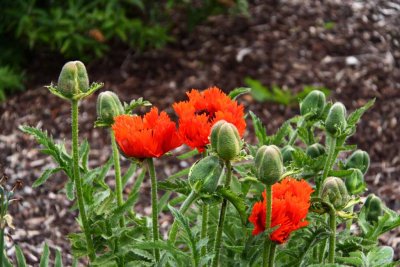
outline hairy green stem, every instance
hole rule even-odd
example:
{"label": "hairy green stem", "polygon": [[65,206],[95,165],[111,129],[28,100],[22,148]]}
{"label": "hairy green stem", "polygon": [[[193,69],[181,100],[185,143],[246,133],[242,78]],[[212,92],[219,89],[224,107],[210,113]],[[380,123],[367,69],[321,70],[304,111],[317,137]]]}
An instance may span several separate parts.
{"label": "hairy green stem", "polygon": [[331,233],[329,239],[329,246],[328,263],[334,263],[335,252],[336,246],[336,212],[333,206],[332,205],[328,205],[330,206],[329,213],[329,224]]}
{"label": "hairy green stem", "polygon": [[[148,158],[147,160],[148,168],[151,180],[151,194],[152,216],[152,223],[153,237],[153,241],[157,242],[159,239],[159,235],[158,214],[158,204],[157,187],[157,183],[154,164],[153,162],[153,158]],[[154,249],[154,252],[157,263],[160,259],[160,253],[159,249]]]}
{"label": "hairy green stem", "polygon": [[[194,190],[188,195],[188,196],[185,200],[181,206],[179,210],[182,213],[180,214],[184,214],[195,200],[196,200],[198,196]],[[177,221],[174,221],[171,227],[171,228],[169,235],[169,239],[168,237],[170,243],[174,244],[176,240],[178,228],[178,224]]]}
{"label": "hairy green stem", "polygon": [[[272,185],[266,185],[266,195],[267,199],[266,204],[266,220],[265,231],[267,231],[271,228],[271,224],[272,200]],[[269,233],[265,238],[264,242],[263,259],[263,266],[266,267],[270,266],[269,264],[271,245],[272,247],[272,241],[270,240]]]}
{"label": "hairy green stem", "polygon": [[[207,237],[208,227],[208,216],[209,208],[208,204],[203,204],[202,207],[202,216],[201,235],[201,239],[205,239]],[[201,248],[201,257],[203,257],[206,255],[207,249],[207,245],[206,245]]]}
{"label": "hairy green stem", "polygon": [[73,173],[75,185],[76,188],[79,213],[82,221],[83,231],[85,235],[87,244],[87,248],[89,256],[90,261],[94,261],[95,257],[95,253],[92,238],[90,233],[90,229],[86,213],[84,201],[82,185],[82,181],[80,176],[79,163],[79,155],[78,132],[78,115],[79,111],[78,106],[78,100],[72,100],[72,135],[73,169]]}
{"label": "hairy green stem", "polygon": [[[216,237],[214,245],[214,257],[212,261],[212,267],[217,267],[218,265],[220,253],[222,237],[222,235],[224,224],[227,206],[227,200],[224,198],[222,202],[219,218]],[[231,169],[231,163],[228,159],[225,163],[227,171],[226,179],[225,184],[225,188],[229,189],[231,181],[232,170]]]}
{"label": "hairy green stem", "polygon": [[320,181],[318,184],[317,193],[319,193],[320,187],[321,185],[327,177],[329,173],[329,172],[334,164],[335,160],[336,139],[336,138],[337,137],[327,135],[326,138],[327,138],[326,142],[328,146],[328,156],[325,163],[322,176]]}
{"label": "hairy green stem", "polygon": [[269,256],[269,266],[272,267],[274,266],[275,254],[277,245],[276,243],[271,241]]}
{"label": "hairy green stem", "polygon": [[[116,188],[115,188],[118,206],[120,207],[122,206],[124,202],[123,197],[123,189],[121,177],[121,173],[119,157],[119,153],[115,138],[114,131],[110,130],[111,141],[112,145],[113,157],[114,162],[115,178]],[[120,227],[124,227],[125,225],[125,220],[123,215],[122,215],[119,222],[120,223]]]}

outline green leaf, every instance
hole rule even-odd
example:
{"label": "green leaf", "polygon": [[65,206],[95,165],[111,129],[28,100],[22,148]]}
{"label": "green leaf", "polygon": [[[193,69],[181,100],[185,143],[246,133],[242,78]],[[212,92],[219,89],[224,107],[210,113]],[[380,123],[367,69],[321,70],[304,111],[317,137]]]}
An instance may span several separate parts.
{"label": "green leaf", "polygon": [[171,195],[172,195],[172,192],[166,192],[158,201],[158,211],[163,211],[165,208]]}
{"label": "green leaf", "polygon": [[0,266],[1,265],[5,267],[13,267],[13,266],[10,261],[8,257],[5,252],[6,251],[1,252],[3,253],[3,260],[4,261],[0,262]]}
{"label": "green leaf", "polygon": [[177,156],[178,159],[183,160],[190,158],[198,154],[199,154],[199,153],[197,149],[194,149],[181,155]]}
{"label": "green leaf", "polygon": [[245,202],[240,196],[236,194],[232,191],[223,187],[218,187],[217,192],[219,194],[233,204],[240,216],[241,220],[243,224],[246,224],[247,220],[246,206]]}
{"label": "green leaf", "polygon": [[49,261],[49,255],[50,253],[49,248],[46,242],[44,246],[43,252],[40,259],[40,267],[48,267]]}
{"label": "green leaf", "polygon": [[74,200],[75,196],[74,191],[74,183],[71,179],[66,183],[65,187],[66,195],[69,201],[70,199],[70,201]]}
{"label": "green leaf", "polygon": [[172,175],[167,178],[168,181],[172,181],[176,179],[177,178],[178,178],[188,175],[190,171],[190,167],[179,171],[176,173]]}
{"label": "green leaf", "polygon": [[25,267],[27,266],[26,262],[25,257],[21,248],[17,245],[16,244],[15,249],[16,257],[18,265],[18,267]]}
{"label": "green leaf", "polygon": [[388,246],[383,246],[381,247],[374,248],[367,254],[367,258],[368,266],[381,266],[388,263],[391,263],[393,259],[394,253],[393,248],[392,248]]}
{"label": "green leaf", "polygon": [[266,144],[267,138],[266,129],[259,118],[251,111],[249,111],[249,113],[252,119],[252,121],[256,136],[260,144],[262,145]]}
{"label": "green leaf", "polygon": [[54,267],[63,267],[62,259],[60,250],[58,249],[56,249],[56,251],[55,262]]}
{"label": "green leaf", "polygon": [[236,88],[230,92],[228,96],[232,99],[234,100],[238,98],[239,96],[250,93],[251,92],[251,88],[243,87],[238,87],[240,88]]}
{"label": "green leaf", "polygon": [[128,181],[133,175],[135,172],[137,168],[137,164],[134,162],[132,162],[129,167],[127,171],[125,173],[122,178],[122,182],[123,188],[125,187]]}
{"label": "green leaf", "polygon": [[279,146],[284,142],[284,138],[289,135],[290,131],[290,123],[287,121],[283,123],[283,124],[278,130],[274,136],[272,136],[272,138],[271,143],[277,146]]}
{"label": "green leaf", "polygon": [[138,240],[134,241],[130,244],[125,246],[132,248],[148,250],[158,249],[167,251],[176,258],[179,257],[183,257],[188,258],[189,256],[185,253],[178,249],[172,246],[164,241],[158,240],[160,241],[141,241]]}
{"label": "green leaf", "polygon": [[132,191],[130,195],[127,199],[122,206],[117,207],[112,213],[111,217],[112,221],[117,221],[123,214],[131,209],[135,204],[137,200],[139,195],[138,192],[134,192]]}
{"label": "green leaf", "polygon": [[359,108],[350,114],[347,119],[347,124],[348,122],[349,127],[351,127],[357,124],[364,113],[375,104],[375,99],[371,99],[373,100],[368,101],[363,107]]}
{"label": "green leaf", "polygon": [[79,149],[79,154],[81,163],[83,168],[85,172],[88,171],[88,164],[89,148],[89,144],[87,140],[85,139],[81,145]]}
{"label": "green leaf", "polygon": [[50,176],[62,170],[62,168],[55,168],[53,169],[46,169],[42,174],[32,185],[33,189],[34,188],[38,187],[47,181]]}

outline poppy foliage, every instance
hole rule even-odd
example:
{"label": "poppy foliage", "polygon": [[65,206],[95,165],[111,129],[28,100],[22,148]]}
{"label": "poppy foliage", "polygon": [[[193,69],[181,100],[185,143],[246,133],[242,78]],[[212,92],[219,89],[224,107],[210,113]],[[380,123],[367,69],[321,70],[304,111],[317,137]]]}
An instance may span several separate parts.
{"label": "poppy foliage", "polygon": [[217,122],[221,120],[224,120],[235,125],[241,137],[243,136],[246,125],[244,118],[244,107],[233,100],[218,88],[216,87],[212,87],[200,92],[194,89],[189,92],[187,92],[188,100],[174,103],[173,107],[179,118],[179,135],[183,143],[187,144],[191,148],[197,148],[200,152],[204,151],[206,145],[209,144],[209,137],[212,126]]}
{"label": "poppy foliage", "polygon": [[[305,219],[307,215],[310,204],[310,196],[313,190],[307,182],[303,180],[298,180],[288,177],[280,182],[273,185],[272,188],[272,207],[271,228],[278,227],[270,236],[271,240],[280,244],[285,242],[289,237],[291,232],[308,225],[308,223]],[[265,230],[266,214],[266,193],[264,190],[263,195],[263,201],[257,202],[254,205],[250,216],[249,221],[254,224],[254,229],[252,233],[254,235],[261,233]]]}
{"label": "poppy foliage", "polygon": [[154,157],[159,157],[182,144],[179,137],[175,124],[164,111],[159,114],[159,113],[157,108],[152,108],[148,113],[143,116],[120,115],[114,118],[114,123],[112,127],[115,135],[116,141],[120,149],[125,156],[140,159]]}

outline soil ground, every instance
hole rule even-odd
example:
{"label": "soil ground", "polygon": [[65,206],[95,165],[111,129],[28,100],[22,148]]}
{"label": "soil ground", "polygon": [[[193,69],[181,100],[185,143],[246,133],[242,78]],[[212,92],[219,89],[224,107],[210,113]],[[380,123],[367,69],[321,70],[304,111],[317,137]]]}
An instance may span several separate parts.
{"label": "soil ground", "polygon": [[[289,1],[260,1],[251,1],[249,16],[230,17],[223,15],[210,18],[191,33],[181,26],[173,30],[177,41],[160,50],[138,54],[118,46],[104,59],[91,62],[88,67],[91,80],[105,82],[105,89],[117,92],[122,100],[127,101],[142,96],[160,108],[172,114],[171,103],[185,98],[184,92],[192,88],[204,89],[214,84],[227,92],[236,87],[245,86],[244,78],[249,77],[260,80],[266,86],[276,85],[293,93],[301,91],[304,85],[324,86],[331,89],[331,99],[343,102],[351,112],[371,98],[377,98],[375,106],[366,113],[355,134],[349,142],[370,153],[372,165],[366,176],[369,192],[379,195],[390,208],[400,212],[400,126],[400,27],[400,3],[393,1]],[[12,184],[16,179],[22,179],[25,185],[16,195],[22,199],[19,205],[12,205],[11,211],[16,229],[10,232],[10,244],[16,243],[21,245],[30,263],[36,265],[44,241],[55,247],[61,247],[70,263],[69,246],[65,236],[77,229],[73,211],[61,190],[66,180],[62,175],[51,178],[47,184],[35,189],[30,188],[34,180],[52,164],[49,158],[41,154],[36,143],[17,129],[18,125],[25,124],[43,127],[58,140],[69,139],[70,110],[67,103],[51,95],[43,86],[56,81],[63,61],[39,54],[38,58],[32,59],[31,76],[27,91],[13,96],[0,105],[0,161]],[[92,96],[81,104],[80,125],[81,138],[87,138],[91,144],[90,165],[96,166],[105,161],[110,153],[110,147],[107,133],[102,129],[94,129],[96,96]],[[269,133],[274,133],[284,120],[298,113],[298,107],[256,102],[250,97],[244,97],[239,101],[263,119]],[[381,238],[382,243],[392,246],[396,251],[396,257],[400,258],[400,234],[398,230]],[[137,211],[149,213],[149,185],[145,183]],[[160,179],[176,171],[179,167],[156,162]],[[165,214],[162,218],[164,229],[168,226],[169,215]],[[253,139],[250,129],[246,138]],[[11,248],[8,254],[15,254]]]}

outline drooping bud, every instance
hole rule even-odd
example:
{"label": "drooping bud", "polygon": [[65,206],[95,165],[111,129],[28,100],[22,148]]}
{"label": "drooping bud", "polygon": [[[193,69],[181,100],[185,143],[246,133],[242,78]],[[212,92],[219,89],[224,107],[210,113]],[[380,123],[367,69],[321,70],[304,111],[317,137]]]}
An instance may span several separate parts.
{"label": "drooping bud", "polygon": [[97,103],[96,107],[98,119],[98,122],[100,122],[105,125],[109,126],[114,123],[114,119],[113,118],[124,113],[124,110],[122,104],[117,95],[113,92],[109,91],[105,91],[105,92],[100,93],[97,99]]}
{"label": "drooping bud", "polygon": [[211,134],[210,138],[211,144],[212,149],[216,152],[221,159],[226,160],[231,160],[235,158],[239,153],[242,147],[242,142],[237,129],[234,125],[223,120],[221,120],[214,124],[211,130]]}
{"label": "drooping bud", "polygon": [[353,168],[358,169],[364,174],[368,171],[370,163],[370,159],[368,153],[362,150],[356,150],[347,160],[345,164],[346,169],[348,169]]}
{"label": "drooping bud", "polygon": [[359,194],[365,191],[366,185],[365,185],[363,173],[358,169],[354,169],[353,174],[352,172],[351,176],[346,178],[345,183],[347,189],[350,194],[353,195]]}
{"label": "drooping bud", "polygon": [[219,158],[215,156],[207,156],[194,164],[191,168],[189,172],[188,179],[190,185],[192,189],[198,193],[207,193],[211,194],[217,189],[218,183],[220,177],[223,169],[221,164]]}
{"label": "drooping bud", "polygon": [[79,61],[71,61],[66,63],[63,67],[59,76],[57,90],[60,94],[67,98],[72,99],[72,97],[81,93],[87,92],[89,88],[89,81],[88,76],[85,65]]}
{"label": "drooping bud", "polygon": [[310,118],[316,118],[320,117],[323,112],[326,102],[325,94],[322,92],[318,90],[314,90],[308,94],[303,100],[300,104],[300,112],[303,116],[310,113]]}
{"label": "drooping bud", "polygon": [[318,143],[316,143],[306,148],[306,154],[312,158],[316,158],[326,153],[324,146]]}
{"label": "drooping bud", "polygon": [[320,195],[323,200],[328,202],[332,204],[335,208],[336,209],[340,209],[344,207],[348,202],[349,200],[349,196],[346,187],[344,183],[340,178],[334,177],[328,177],[324,182],[322,186],[321,194]]}
{"label": "drooping bud", "polygon": [[283,160],[284,163],[288,163],[292,161],[293,161],[293,153],[295,150],[292,146],[288,145],[284,147],[281,150],[281,152]]}
{"label": "drooping bud", "polygon": [[274,145],[267,146],[265,145],[259,148],[256,154],[255,161],[256,174],[258,179],[265,184],[270,185],[274,184],[274,183],[278,182],[283,172],[283,159],[279,148]]}
{"label": "drooping bud", "polygon": [[383,205],[381,200],[376,195],[372,194],[369,194],[360,212],[364,212],[366,216],[366,220],[371,223],[376,222],[377,222],[379,217],[383,214]]}
{"label": "drooping bud", "polygon": [[333,104],[331,108],[330,109],[325,122],[325,126],[326,132],[335,137],[339,135],[340,133],[344,131],[347,125],[346,116],[346,109],[345,107],[342,103],[338,102],[334,104]]}

